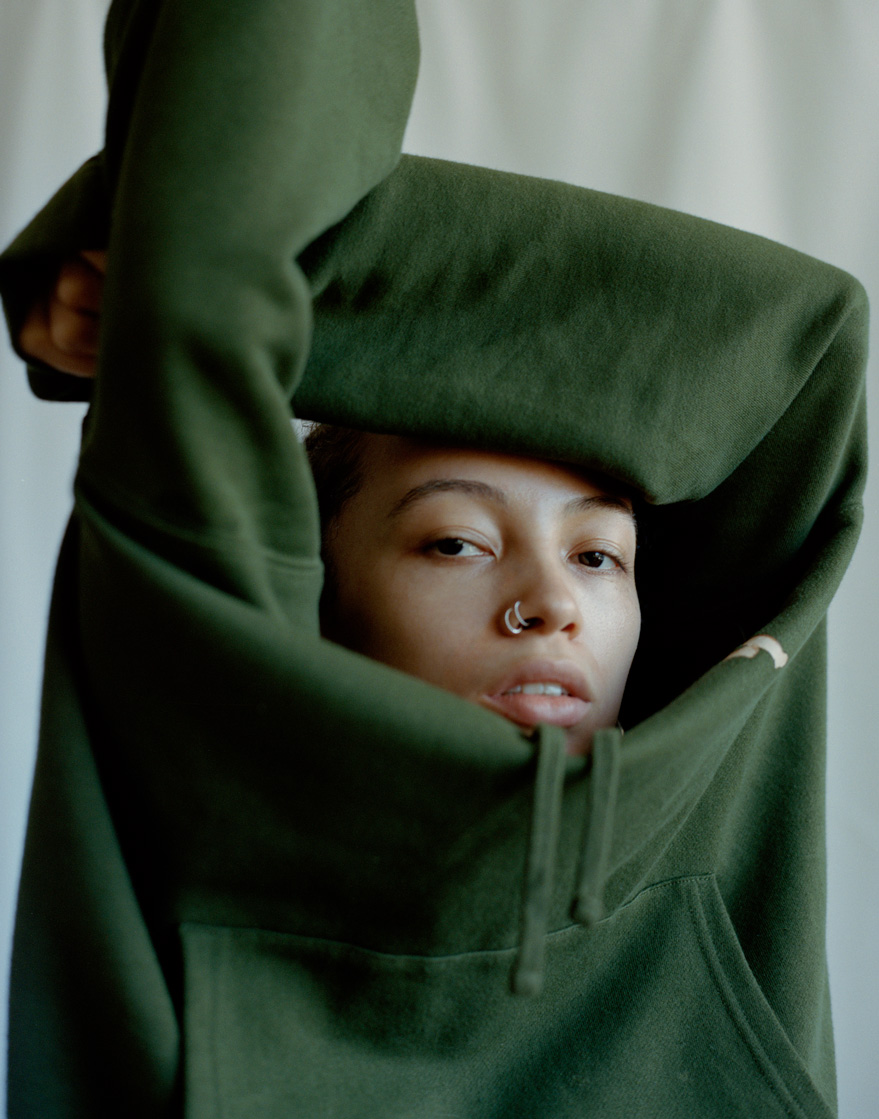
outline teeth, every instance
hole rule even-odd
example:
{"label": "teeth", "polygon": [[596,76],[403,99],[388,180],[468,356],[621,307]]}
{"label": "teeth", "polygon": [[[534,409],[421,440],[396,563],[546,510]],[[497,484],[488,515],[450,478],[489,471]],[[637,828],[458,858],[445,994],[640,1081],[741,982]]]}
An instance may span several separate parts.
{"label": "teeth", "polygon": [[545,695],[556,696],[560,696],[570,694],[561,685],[550,683],[530,683],[510,688],[506,694]]}

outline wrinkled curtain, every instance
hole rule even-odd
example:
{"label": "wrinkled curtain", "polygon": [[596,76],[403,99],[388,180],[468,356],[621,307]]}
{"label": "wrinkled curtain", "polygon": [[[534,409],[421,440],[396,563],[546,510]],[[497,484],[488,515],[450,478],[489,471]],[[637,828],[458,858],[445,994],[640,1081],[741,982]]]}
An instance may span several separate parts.
{"label": "wrinkled curtain", "polygon": [[[879,6],[857,0],[419,0],[424,55],[421,78],[407,138],[407,150],[575,182],[685,210],[775,238],[855,272],[879,306],[879,131],[879,72],[873,58],[879,35]],[[873,482],[863,540],[831,613],[828,828],[829,868],[829,948],[842,1119],[873,1119],[879,1088],[876,1053],[878,987],[874,933],[879,923],[879,760],[876,749],[879,588],[874,566],[879,543],[879,502]],[[15,891],[34,748],[43,632],[54,556],[66,513],[82,407],[31,400],[18,362],[4,346],[0,359],[0,955],[8,961]],[[0,9],[0,237],[5,243],[81,160],[99,145],[103,102],[99,39],[107,0],[12,0]],[[0,985],[0,1023],[5,1024],[6,972]],[[873,393],[873,432],[879,430]]]}

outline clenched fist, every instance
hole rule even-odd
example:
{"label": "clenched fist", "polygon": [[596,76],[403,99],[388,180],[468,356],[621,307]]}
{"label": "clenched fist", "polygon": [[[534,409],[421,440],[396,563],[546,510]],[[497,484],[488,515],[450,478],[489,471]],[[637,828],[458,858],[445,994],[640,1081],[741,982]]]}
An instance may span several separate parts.
{"label": "clenched fist", "polygon": [[27,356],[63,372],[82,377],[94,377],[97,363],[100,314],[107,255],[104,251],[92,250],[82,252],[62,263],[51,290],[35,302],[23,324],[18,340],[19,349]]}

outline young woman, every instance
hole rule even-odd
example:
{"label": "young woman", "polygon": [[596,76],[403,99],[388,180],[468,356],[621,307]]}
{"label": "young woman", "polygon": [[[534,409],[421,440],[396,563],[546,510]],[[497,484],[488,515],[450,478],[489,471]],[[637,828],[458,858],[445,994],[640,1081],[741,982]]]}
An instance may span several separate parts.
{"label": "young woman", "polygon": [[[569,753],[587,754],[595,729],[615,725],[641,627],[635,582],[636,524],[631,498],[574,468],[536,460],[318,424],[305,442],[316,485],[325,571],[321,610],[321,633],[341,645],[430,682],[499,713],[530,732],[540,723],[564,727]],[[34,304],[19,334],[20,349],[76,376],[95,376],[104,253],[91,252],[67,261],[47,299]]]}
{"label": "young woman", "polygon": [[[42,734],[21,889],[12,982],[9,1109],[14,1117],[113,1113],[343,1116],[832,1115],[833,1069],[823,950],[823,615],[857,536],[863,461],[863,292],[849,276],[757,238],[591,191],[397,155],[414,71],[411,11],[399,2],[190,3],[115,5],[110,25],[111,102],[107,150],[7,252],[1,276],[16,336],[45,258],[86,239],[107,195],[113,208],[100,358],[50,624]],[[316,482],[288,420],[295,414],[356,430],[324,524],[323,568]],[[633,492],[650,524],[635,598]],[[625,741],[615,723],[626,673]],[[59,383],[46,368],[33,374],[41,392]]]}

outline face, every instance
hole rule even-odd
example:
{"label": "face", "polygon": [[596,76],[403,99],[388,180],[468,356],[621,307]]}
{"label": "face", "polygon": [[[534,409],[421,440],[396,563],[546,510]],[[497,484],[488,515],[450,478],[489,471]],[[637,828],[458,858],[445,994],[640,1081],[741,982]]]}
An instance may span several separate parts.
{"label": "face", "polygon": [[[342,508],[326,540],[336,589],[324,625],[325,635],[347,647],[430,682],[497,713],[530,732],[539,722],[564,727],[570,753],[587,752],[595,728],[614,725],[640,632],[640,613],[634,578],[635,526],[630,503],[601,489],[572,469],[534,459],[436,446],[394,436],[366,435],[363,443],[361,488]],[[513,604],[527,625],[519,627]]]}

